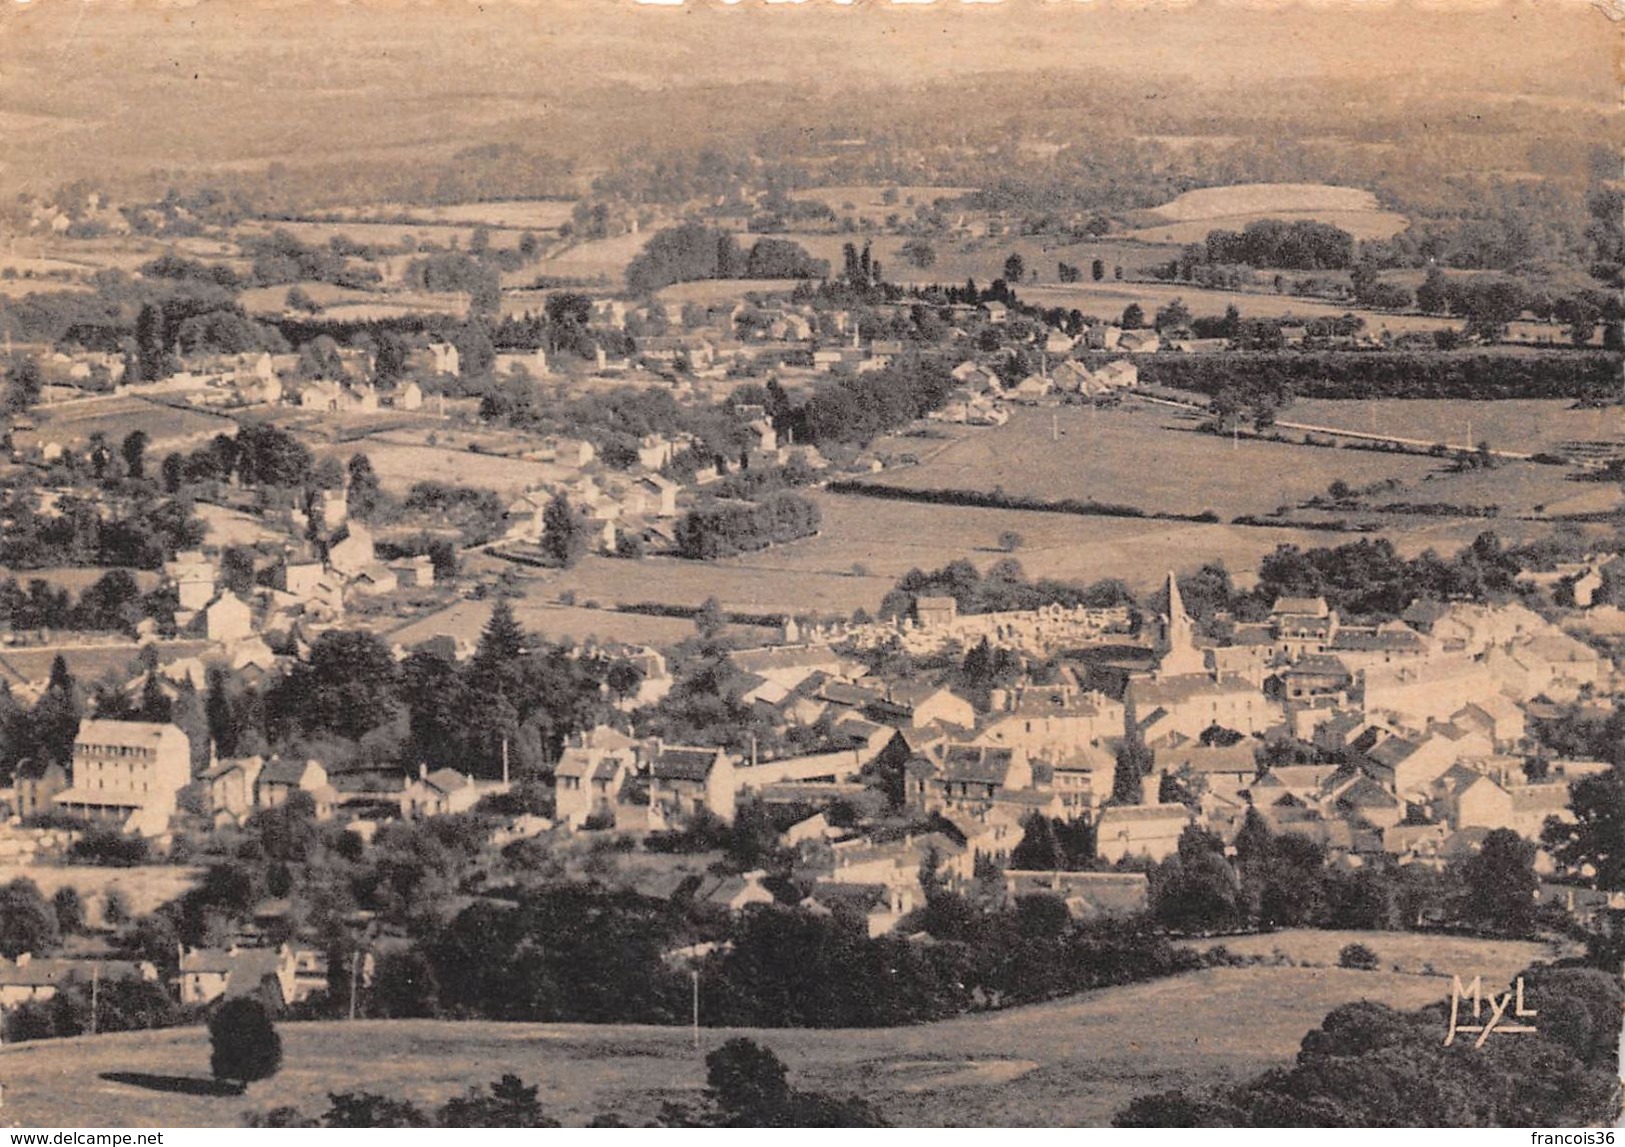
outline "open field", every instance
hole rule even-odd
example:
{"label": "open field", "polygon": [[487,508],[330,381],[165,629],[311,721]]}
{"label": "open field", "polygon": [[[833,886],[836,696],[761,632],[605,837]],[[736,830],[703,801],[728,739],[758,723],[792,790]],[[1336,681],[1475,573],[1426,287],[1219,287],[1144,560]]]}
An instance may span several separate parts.
{"label": "open field", "polygon": [[520,276],[528,281],[539,275],[567,278],[586,278],[605,277],[616,288],[622,286],[626,266],[643,248],[653,230],[647,232],[625,234],[601,240],[593,240],[573,245],[524,269]]}
{"label": "open field", "polygon": [[1485,402],[1456,399],[1297,399],[1281,416],[1292,421],[1338,427],[1363,433],[1390,434],[1445,443],[1454,447],[1472,447],[1487,440],[1493,449],[1532,453],[1556,450],[1571,442],[1599,442],[1625,450],[1625,407],[1579,408],[1567,399],[1502,400]]}
{"label": "open field", "polygon": [[[1290,527],[1259,527],[924,504],[820,492],[811,495],[823,511],[820,535],[718,562],[700,563],[653,557],[635,563],[592,556],[571,570],[538,576],[529,593],[553,601],[561,591],[574,591],[580,601],[698,605],[713,595],[729,610],[767,614],[845,616],[860,608],[873,611],[900,576],[913,568],[932,569],[966,558],[982,569],[1014,556],[1029,577],[1046,577],[1084,584],[1106,578],[1121,578],[1137,591],[1151,591],[1168,569],[1190,570],[1209,560],[1222,560],[1240,587],[1252,585],[1260,559],[1285,543],[1310,548],[1339,545],[1357,536]],[[1451,554],[1490,528],[1512,543],[1544,531],[1542,524],[1506,520],[1395,516],[1384,531],[1403,555],[1412,556],[1428,549]],[[1394,456],[1242,442],[1242,456],[1254,449],[1300,454],[1312,464],[1320,456],[1337,465],[1354,458],[1393,462]],[[1002,550],[999,538],[1009,530],[1020,534],[1023,542],[1013,554]],[[1303,479],[1305,494],[1321,491],[1337,474]],[[1399,459],[1431,465],[1428,459]]]}
{"label": "open field", "polygon": [[103,434],[110,446],[116,447],[129,433],[139,429],[148,434],[148,456],[159,460],[165,452],[193,447],[221,433],[236,434],[232,419],[191,409],[179,409],[134,396],[107,396],[76,400],[58,405],[37,407],[30,413],[43,441],[54,441],[69,449],[82,450],[95,432]]}
{"label": "open field", "polygon": [[[604,605],[650,603],[698,606],[714,595],[729,611],[782,615],[827,614],[846,616],[860,607],[873,610],[894,580],[876,575],[852,576],[849,562],[844,570],[830,570],[815,563],[812,569],[798,569],[792,551],[804,541],[727,562],[695,562],[672,558],[647,558],[637,562],[589,556],[572,569],[548,575],[545,592],[548,599],[572,591],[581,602],[596,601]],[[758,560],[763,566],[746,564]]]}
{"label": "open field", "polygon": [[12,685],[43,683],[48,680],[54,660],[60,654],[75,680],[92,685],[108,675],[126,683],[140,673],[140,657],[143,647],[154,646],[165,661],[213,653],[215,647],[202,640],[164,641],[141,643],[119,640],[69,645],[0,647],[0,680]]}
{"label": "open field", "polygon": [[1442,502],[1458,505],[1499,505],[1502,518],[1510,515],[1547,517],[1594,514],[1619,510],[1622,499],[1619,485],[1614,482],[1576,481],[1576,470],[1526,463],[1510,463],[1491,469],[1438,474],[1397,494],[1399,498],[1427,503]]}
{"label": "open field", "polygon": [[[1257,527],[907,503],[825,493],[818,498],[824,514],[822,535],[718,564],[719,572],[735,562],[759,570],[774,568],[786,575],[838,577],[856,561],[873,574],[882,574],[886,589],[910,568],[934,569],[958,558],[970,558],[980,569],[1013,556],[1030,577],[1045,577],[1085,584],[1105,578],[1120,578],[1137,591],[1153,590],[1168,570],[1193,570],[1208,560],[1222,560],[1240,587],[1252,585],[1260,559],[1285,543],[1305,548],[1337,545],[1351,536],[1285,527]],[[1397,549],[1410,556],[1430,547],[1451,551],[1473,540],[1483,523],[1425,519],[1392,536]],[[1024,541],[1013,554],[1004,552],[998,542],[1002,533],[1014,530]]]}
{"label": "open field", "polygon": [[[241,226],[245,232],[269,233],[275,231],[286,231],[304,244],[326,246],[332,238],[342,237],[360,244],[390,248],[397,247],[409,239],[415,245],[431,244],[449,248],[453,243],[466,248],[473,234],[474,224],[387,223],[358,220],[305,220],[258,219],[245,221]],[[498,230],[491,233],[490,240],[493,247],[516,246],[519,235]]]}
{"label": "open field", "polygon": [[1155,310],[1179,298],[1196,317],[1219,316],[1232,304],[1243,318],[1273,318],[1289,316],[1304,319],[1352,314],[1365,319],[1368,333],[1380,334],[1384,329],[1396,335],[1461,327],[1460,320],[1439,316],[1369,311],[1341,304],[1265,292],[1211,290],[1187,283],[1137,282],[1078,283],[1061,286],[1026,286],[1019,292],[1023,301],[1046,307],[1064,307],[1115,320],[1127,305],[1137,302],[1151,319]]}
{"label": "open field", "polygon": [[[637,563],[590,557],[570,571],[546,577],[547,596],[571,588],[581,600],[699,604],[714,594],[728,609],[755,613],[845,616],[859,608],[873,611],[900,576],[913,568],[932,569],[962,558],[983,568],[1014,555],[1028,574],[1084,583],[1119,576],[1135,588],[1149,590],[1169,568],[1190,568],[1219,557],[1244,584],[1262,556],[1281,544],[1325,545],[1328,535],[1306,531],[917,504],[826,493],[813,494],[824,515],[821,535],[710,564],[655,557]],[[1012,555],[999,548],[1000,535],[1011,530],[1021,533],[1024,544]]]}
{"label": "open field", "polygon": [[[1132,505],[1149,512],[1196,513],[1211,509],[1226,521],[1240,514],[1261,514],[1321,492],[1334,476],[1359,486],[1390,476],[1416,482],[1439,467],[1436,459],[1351,451],[1335,453],[1286,444],[1255,442],[1238,449],[1227,439],[1195,432],[1197,415],[1173,409],[1135,404],[1112,408],[1017,409],[1004,427],[967,429],[958,440],[926,457],[922,464],[877,476],[876,481],[907,489],[1002,489],[1014,495]],[[1322,469],[1333,465],[1340,473],[1327,476]],[[887,445],[911,440],[888,439]]]}
{"label": "open field", "polygon": [[1410,225],[1406,216],[1381,210],[1373,193],[1361,189],[1317,184],[1246,184],[1189,191],[1150,213],[1168,222],[1134,231],[1131,236],[1149,241],[1184,244],[1203,241],[1211,229],[1242,230],[1248,223],[1264,219],[1318,221],[1338,226],[1358,239],[1388,239]]}
{"label": "open field", "polygon": [[116,889],[124,896],[133,915],[144,915],[181,896],[197,883],[203,871],[200,867],[156,864],[122,868],[86,865],[30,865],[0,866],[0,885],[21,877],[32,880],[46,897],[51,897],[59,888],[72,887],[84,897],[104,897]]}
{"label": "open field", "polygon": [[[971,192],[971,188],[947,186],[911,185],[886,186],[849,185],[812,188],[793,192],[790,197],[798,201],[823,202],[839,215],[850,214],[880,218],[892,213],[912,214],[914,207],[922,205],[928,206],[940,199],[958,199]],[[894,201],[888,204],[885,199],[889,190],[896,193]]]}
{"label": "open field", "polygon": [[466,294],[404,291],[361,291],[322,282],[306,281],[301,283],[254,288],[243,291],[240,296],[241,305],[251,314],[277,316],[287,313],[286,296],[296,286],[303,289],[308,296],[324,308],[323,317],[351,318],[382,317],[386,314],[435,313],[463,316],[469,307]]}
{"label": "open field", "polygon": [[771,294],[787,294],[794,291],[799,281],[792,279],[719,279],[691,281],[672,285],[656,292],[656,297],[664,303],[679,306],[688,302],[713,304],[737,300],[754,293]]}
{"label": "open field", "polygon": [[207,532],[205,541],[208,545],[222,548],[230,546],[280,545],[287,536],[269,528],[260,517],[222,506],[199,502],[194,505],[195,514],[202,521]]}
{"label": "open field", "polygon": [[[694,623],[688,619],[621,613],[609,610],[564,606],[542,600],[540,592],[512,601],[515,617],[524,629],[547,640],[583,642],[592,637],[602,642],[621,642],[669,648],[695,635]],[[408,647],[436,636],[451,636],[475,645],[490,616],[491,603],[465,600],[431,616],[419,618],[387,634],[390,642]],[[766,639],[772,632],[759,627],[730,626],[729,633],[753,639]],[[541,589],[537,582],[525,582],[520,587]]]}
{"label": "open field", "polygon": [[[704,1083],[703,1055],[734,1034],[748,1034],[783,1057],[797,1086],[866,1097],[894,1124],[945,1126],[1100,1126],[1137,1094],[1176,1087],[1199,1088],[1240,1081],[1291,1059],[1303,1037],[1332,1007],[1365,998],[1410,1010],[1447,997],[1449,980],[1388,972],[1274,967],[1212,970],[1006,1011],[905,1028],[856,1031],[703,1031],[697,1052],[685,1028],[413,1021],[283,1024],[284,1068],[243,1097],[185,1093],[185,1084],[207,1081],[208,1037],[200,1027],[7,1046],[1,1053],[8,1116],[23,1126],[237,1126],[246,1114],[287,1104],[318,1113],[330,1092],[362,1088],[432,1106],[509,1071],[538,1086],[551,1113],[574,1126],[611,1109],[633,1126],[650,1119],[665,1099],[697,1100]],[[149,1076],[147,1084],[107,1077],[131,1071]]]}
{"label": "open field", "polygon": [[[1003,276],[1005,260],[1013,253],[1021,254],[1029,273],[1037,272],[1039,283],[1055,283],[1059,261],[1079,267],[1086,277],[1095,258],[1103,261],[1107,277],[1119,266],[1131,274],[1168,261],[1178,253],[1175,247],[1112,238],[1089,242],[1066,242],[1040,236],[1006,236],[957,240],[934,238],[929,241],[937,256],[930,268],[916,268],[900,250],[909,240],[907,236],[800,232],[771,235],[742,234],[737,239],[746,249],[759,238],[781,238],[801,244],[812,256],[829,261],[833,273],[839,273],[843,262],[843,246],[850,242],[861,248],[866,240],[871,244],[871,255],[882,263],[886,279],[901,283],[963,285],[967,277],[984,286]],[[1024,285],[1020,293],[1024,299],[1033,287]]]}
{"label": "open field", "polygon": [[1221,945],[1235,955],[1268,957],[1278,952],[1301,965],[1335,966],[1342,947],[1352,943],[1364,944],[1380,957],[1382,968],[1420,975],[1429,964],[1438,975],[1461,975],[1465,983],[1476,975],[1483,975],[1486,987],[1506,984],[1520,971],[1539,960],[1550,959],[1555,953],[1544,943],[1509,940],[1494,940],[1439,934],[1294,929],[1281,932],[1222,937],[1190,942],[1185,946],[1202,952]]}
{"label": "open field", "polygon": [[571,218],[574,201],[534,199],[468,202],[442,205],[390,203],[367,204],[330,212],[346,221],[353,220],[377,223],[382,226],[398,226],[390,220],[406,219],[434,224],[484,225],[493,229],[536,230],[555,230]]}
{"label": "open field", "polygon": [[434,446],[414,446],[368,439],[331,447],[313,446],[319,455],[329,455],[344,463],[357,451],[368,454],[383,488],[392,493],[403,493],[419,481],[437,481],[453,485],[493,490],[501,497],[510,497],[535,486],[567,476],[570,470],[550,464]]}

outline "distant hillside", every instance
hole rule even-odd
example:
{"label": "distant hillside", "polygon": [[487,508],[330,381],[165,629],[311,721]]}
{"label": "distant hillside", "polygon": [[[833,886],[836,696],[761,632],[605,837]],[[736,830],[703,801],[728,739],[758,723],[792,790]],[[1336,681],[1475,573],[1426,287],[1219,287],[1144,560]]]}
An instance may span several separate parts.
{"label": "distant hillside", "polygon": [[[908,1125],[1101,1125],[1137,1094],[1179,1086],[1199,1087],[1244,1079],[1293,1057],[1302,1037],[1338,1004],[1368,998],[1410,1010],[1446,996],[1449,980],[1409,974],[1292,966],[1211,970],[1035,1006],[909,1028],[863,1031],[748,1031],[785,1059],[798,1086],[866,1096],[894,1123]],[[695,1094],[704,1082],[703,1054],[736,1032],[704,1029],[698,1054],[684,1028],[419,1021],[282,1024],[286,1067],[242,1098],[187,1094],[187,1081],[207,1081],[207,1033],[194,1028],[5,1046],[0,1052],[7,1118],[23,1126],[231,1126],[249,1113],[291,1103],[314,1114],[325,1109],[327,1092],[365,1088],[430,1106],[510,1071],[537,1085],[553,1114],[574,1125],[610,1109],[634,1125],[655,1115],[663,1099]],[[1543,953],[1537,944],[1469,943],[1451,949],[1489,982],[1508,977]],[[1362,937],[1385,961],[1411,967],[1431,938],[1379,933]],[[1265,939],[1290,954],[1302,947],[1287,933]],[[106,1078],[109,1074],[141,1072],[153,1077],[143,1084]]]}
{"label": "distant hillside", "polygon": [[1322,221],[1344,229],[1358,239],[1389,239],[1410,225],[1406,216],[1381,210],[1373,193],[1357,188],[1318,184],[1281,184],[1259,183],[1200,189],[1185,193],[1145,214],[1147,226],[1129,233],[1131,237],[1150,242],[1181,243],[1201,242],[1212,229],[1240,230],[1250,222],[1265,219]]}

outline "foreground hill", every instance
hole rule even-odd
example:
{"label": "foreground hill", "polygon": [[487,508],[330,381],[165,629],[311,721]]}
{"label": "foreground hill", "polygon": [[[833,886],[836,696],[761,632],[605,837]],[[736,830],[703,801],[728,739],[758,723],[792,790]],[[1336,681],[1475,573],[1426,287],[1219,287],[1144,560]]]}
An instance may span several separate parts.
{"label": "foreground hill", "polygon": [[[1338,1004],[1366,998],[1411,1009],[1446,997],[1450,981],[1416,974],[1283,966],[1217,969],[1028,1007],[916,1027],[884,1030],[747,1032],[784,1058],[798,1087],[869,1097],[893,1123],[919,1125],[1099,1125],[1137,1094],[1179,1086],[1201,1087],[1246,1078],[1293,1057],[1302,1036]],[[208,1095],[206,1031],[192,1028],[7,1046],[0,1053],[6,1116],[20,1126],[236,1126],[246,1114],[290,1103],[314,1114],[325,1109],[327,1092],[364,1088],[430,1106],[509,1071],[539,1085],[548,1108],[567,1123],[584,1123],[596,1112],[615,1110],[631,1124],[650,1119],[664,1099],[696,1094],[704,1082],[703,1054],[737,1032],[702,1029],[698,1054],[683,1028],[423,1021],[283,1024],[286,1067],[242,1097]],[[1451,943],[1465,974],[1504,979],[1544,953],[1538,945]],[[1429,937],[1365,936],[1391,966],[1413,967],[1411,948]],[[1295,955],[1294,934],[1268,938],[1273,948]]]}

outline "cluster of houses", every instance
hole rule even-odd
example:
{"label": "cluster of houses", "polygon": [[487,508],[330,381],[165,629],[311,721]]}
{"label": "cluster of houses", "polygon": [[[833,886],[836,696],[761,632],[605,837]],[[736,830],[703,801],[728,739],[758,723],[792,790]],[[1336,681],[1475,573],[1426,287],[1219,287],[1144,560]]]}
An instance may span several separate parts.
{"label": "cluster of houses", "polygon": [[255,813],[284,806],[295,793],[304,795],[318,820],[375,821],[383,819],[420,819],[466,812],[482,797],[507,791],[507,781],[481,781],[454,769],[421,767],[416,776],[400,772],[329,772],[320,760],[257,756],[211,760],[203,771],[194,771],[192,740],[175,724],[91,718],[81,721],[70,764],[26,762],[15,777],[12,803],[21,819],[56,812],[90,827],[98,826],[161,843],[168,841],[179,823],[216,827],[239,826]]}
{"label": "cluster of houses", "polygon": [[[1400,620],[1373,626],[1346,625],[1322,599],[1281,599],[1264,622],[1242,623],[1220,616],[1200,639],[1170,574],[1166,615],[1141,622],[1153,634],[1144,658],[1128,658],[1100,676],[1076,663],[996,689],[980,704],[928,681],[890,681],[865,673],[850,632],[787,625],[787,644],[734,653],[754,715],[780,730],[818,726],[842,751],[761,762],[702,746],[676,748],[597,729],[567,749],[557,774],[560,821],[570,829],[670,827],[701,808],[726,821],[744,797],[828,808],[885,793],[915,822],[950,823],[954,833],[874,835],[838,826],[824,810],[783,833],[815,887],[808,906],[859,914],[873,934],[888,930],[923,902],[922,862],[949,882],[971,881],[983,860],[1005,867],[1032,814],[1091,825],[1099,861],[1114,871],[1003,874],[1011,889],[1049,889],[1080,914],[1132,911],[1145,903],[1144,865],[1171,856],[1187,826],[1198,824],[1231,843],[1252,809],[1275,831],[1307,835],[1348,868],[1378,862],[1438,868],[1472,854],[1491,830],[1509,829],[1535,841],[1548,817],[1569,818],[1569,785],[1610,768],[1599,761],[1557,760],[1526,770],[1536,749],[1527,724],[1563,704],[1609,693],[1617,683],[1613,664],[1523,605],[1418,604]],[[983,638],[1034,654],[1075,647],[1085,634],[1108,642],[1129,620],[1114,611],[1050,611],[961,619],[949,605],[924,597],[912,632],[944,633],[969,620],[958,645]],[[1121,798],[1118,757],[1129,742],[1142,745],[1152,763],[1131,802]],[[1540,852],[1536,868],[1553,873],[1552,858]]]}
{"label": "cluster of houses", "polygon": [[162,379],[117,388],[119,393],[170,395],[201,408],[231,408],[287,405],[320,413],[373,413],[385,408],[408,412],[421,411],[425,400],[421,382],[441,376],[457,377],[460,372],[459,351],[450,343],[430,343],[409,352],[402,377],[386,387],[377,382],[374,356],[358,348],[340,347],[334,350],[338,377],[307,378],[299,355],[250,352],[232,355],[188,356],[182,359],[181,369]]}
{"label": "cluster of houses", "polygon": [[[434,586],[434,564],[425,554],[380,561],[371,530],[361,521],[342,521],[325,547],[289,546],[270,573],[269,584],[258,584],[240,594],[222,583],[219,554],[198,550],[180,552],[163,567],[167,582],[177,590],[178,606],[173,618],[176,634],[182,639],[197,639],[217,645],[236,669],[252,662],[266,668],[270,648],[290,650],[343,620],[347,604],[361,599]],[[150,638],[157,632],[154,625],[144,624],[137,637]]]}

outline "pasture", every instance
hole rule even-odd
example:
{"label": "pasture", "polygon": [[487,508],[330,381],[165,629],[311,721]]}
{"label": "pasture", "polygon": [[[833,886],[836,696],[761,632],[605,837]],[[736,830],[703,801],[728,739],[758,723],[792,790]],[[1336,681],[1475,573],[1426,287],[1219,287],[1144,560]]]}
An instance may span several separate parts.
{"label": "pasture", "polygon": [[1406,216],[1382,210],[1372,193],[1356,188],[1317,184],[1273,184],[1265,183],[1199,189],[1187,192],[1147,213],[1152,218],[1166,221],[1131,232],[1131,236],[1148,241],[1184,244],[1202,242],[1211,229],[1242,230],[1248,223],[1264,219],[1325,222],[1343,229],[1358,239],[1389,239],[1410,225]]}
{"label": "pasture", "polygon": [[1370,311],[1338,303],[1259,291],[1212,290],[1188,283],[1157,282],[1088,282],[1056,286],[1024,286],[1019,293],[1023,301],[1041,306],[1073,309],[1114,321],[1128,304],[1139,304],[1149,322],[1158,308],[1180,299],[1195,317],[1223,315],[1227,307],[1234,306],[1242,318],[1275,318],[1291,316],[1300,320],[1353,314],[1366,320],[1368,334],[1380,334],[1384,329],[1395,335],[1459,328],[1461,321],[1443,316]]}
{"label": "pasture", "polygon": [[[635,562],[589,557],[572,570],[547,575],[535,591],[553,597],[567,589],[585,601],[698,605],[713,595],[728,609],[757,614],[846,616],[860,608],[873,611],[900,576],[913,568],[932,569],[966,558],[982,569],[1013,556],[1029,575],[1084,583],[1119,576],[1137,590],[1150,590],[1169,568],[1188,569],[1213,558],[1222,558],[1239,582],[1247,583],[1260,558],[1281,544],[1324,545],[1328,536],[1307,531],[920,504],[820,492],[813,495],[824,516],[820,535],[709,564],[654,557]],[[1001,534],[1017,531],[1024,541],[1013,554],[1000,547]]]}
{"label": "pasture", "polygon": [[56,442],[70,450],[83,450],[94,434],[101,434],[113,448],[137,428],[148,435],[148,456],[157,460],[170,451],[192,448],[220,433],[236,435],[235,425],[231,419],[189,408],[172,407],[137,396],[127,395],[77,399],[52,406],[39,406],[30,413],[43,441]]}
{"label": "pasture", "polygon": [[[525,579],[520,588],[532,591],[512,602],[515,618],[525,630],[549,641],[583,643],[588,641],[633,643],[661,648],[673,646],[695,635],[695,626],[689,619],[622,613],[611,610],[564,606],[545,599],[540,581]],[[448,636],[476,645],[492,611],[489,602],[464,600],[430,616],[421,617],[386,634],[391,643],[409,647],[433,637]],[[763,640],[772,636],[772,632],[760,627],[730,626],[728,633],[753,640]]]}
{"label": "pasture", "polygon": [[811,188],[790,193],[792,199],[808,202],[823,202],[839,215],[846,214],[882,218],[891,213],[912,213],[914,206],[929,206],[942,199],[955,200],[971,193],[974,189],[963,187],[919,185],[846,185]]}
{"label": "pasture", "polygon": [[517,277],[529,282],[540,276],[574,279],[606,279],[617,289],[622,286],[626,267],[645,245],[650,232],[624,234],[600,240],[591,240],[571,245],[548,256],[517,273]]}
{"label": "pasture", "polygon": [[[444,248],[455,244],[466,249],[474,230],[474,224],[369,222],[364,220],[261,219],[244,221],[241,227],[244,232],[267,234],[276,231],[285,231],[302,243],[312,246],[326,246],[333,238],[343,238],[355,243],[385,248],[438,246]],[[517,233],[494,231],[489,238],[493,247],[516,246],[519,237]]]}
{"label": "pasture", "polygon": [[334,213],[345,221],[356,220],[391,226],[420,224],[485,226],[494,229],[531,230],[555,230],[570,220],[574,202],[565,200],[534,199],[481,201],[439,205],[392,203],[379,203],[355,206]]}
{"label": "pasture", "polygon": [[195,866],[155,864],[121,868],[90,865],[27,864],[0,866],[0,885],[21,877],[33,881],[47,898],[53,896],[59,888],[74,888],[85,899],[96,898],[103,901],[109,892],[117,891],[123,895],[133,915],[145,915],[183,895],[198,882],[203,870]]}
{"label": "pasture", "polygon": [[[794,232],[770,236],[743,233],[737,239],[745,249],[761,238],[781,238],[801,244],[813,257],[829,261],[833,275],[839,273],[843,264],[843,247],[850,242],[860,248],[869,241],[872,256],[881,262],[887,279],[903,284],[963,284],[970,277],[983,287],[1004,275],[1005,262],[1011,254],[1020,254],[1030,275],[1036,271],[1039,283],[1055,283],[1059,261],[1076,266],[1088,277],[1093,259],[1101,260],[1109,277],[1117,266],[1132,275],[1166,262],[1178,253],[1176,248],[1113,238],[1082,243],[1041,236],[1004,236],[959,239],[933,238],[929,240],[936,258],[928,268],[915,267],[901,251],[909,237],[890,234],[869,235],[809,232]],[[1032,288],[1031,282],[1020,289],[1024,299]]]}
{"label": "pasture", "polygon": [[570,471],[554,465],[521,459],[427,445],[420,446],[368,439],[329,447],[312,444],[318,456],[332,456],[344,464],[357,451],[368,454],[382,487],[390,493],[403,494],[416,482],[431,481],[495,491],[502,498],[512,497],[525,490],[566,476]]}
{"label": "pasture", "polygon": [[748,1035],[784,1059],[796,1086],[869,1099],[891,1123],[907,1126],[1099,1126],[1139,1094],[1176,1087],[1201,1088],[1237,1082],[1292,1059],[1303,1037],[1334,1007],[1366,998],[1409,1010],[1447,998],[1449,980],[1386,971],[1360,972],[1329,968],[1257,967],[1215,969],[1026,1007],[897,1029],[823,1031],[702,1029],[697,1050],[686,1028],[404,1020],[282,1024],[284,1068],[242,1096],[208,1093],[208,1038],[201,1027],[9,1045],[0,1051],[8,1116],[22,1126],[234,1126],[249,1114],[288,1104],[318,1114],[332,1092],[365,1089],[432,1107],[509,1071],[538,1086],[550,1114],[578,1127],[600,1112],[615,1111],[631,1126],[648,1121],[666,1100],[698,1100],[705,1081],[704,1055],[733,1035]]}
{"label": "pasture", "polygon": [[1567,399],[1519,399],[1487,401],[1456,399],[1300,399],[1281,416],[1295,422],[1336,427],[1363,433],[1389,434],[1469,448],[1487,440],[1493,449],[1531,453],[1560,450],[1570,443],[1597,443],[1625,450],[1625,407],[1579,408]]}
{"label": "pasture", "polygon": [[879,475],[876,481],[906,489],[972,489],[1051,499],[1075,499],[1129,505],[1151,512],[1194,514],[1211,509],[1226,521],[1240,514],[1263,514],[1322,492],[1335,476],[1358,486],[1393,476],[1412,483],[1439,468],[1438,460],[1361,451],[1329,452],[1287,443],[1255,442],[1236,445],[1226,439],[1196,431],[1198,414],[1170,408],[1128,404],[1114,408],[1075,407],[1017,409],[1004,427],[969,430],[952,443],[929,454],[922,464]]}
{"label": "pasture", "polygon": [[298,284],[251,288],[242,292],[239,301],[250,314],[262,316],[279,316],[289,313],[286,303],[288,292],[297,286],[323,308],[322,317],[357,320],[432,313],[463,317],[469,307],[467,294],[450,292],[382,291],[361,291],[323,282],[306,281]]}
{"label": "pasture", "polygon": [[1444,934],[1293,929],[1280,932],[1221,937],[1187,942],[1186,946],[1201,952],[1221,946],[1237,956],[1269,957],[1279,954],[1302,966],[1335,966],[1342,947],[1358,942],[1378,954],[1381,968],[1411,974],[1461,975],[1465,981],[1482,974],[1486,986],[1507,984],[1517,973],[1539,960],[1551,959],[1556,953],[1546,944],[1526,941],[1485,939]]}
{"label": "pasture", "polygon": [[691,302],[708,306],[740,300],[751,294],[774,295],[786,295],[794,291],[800,281],[792,279],[720,279],[691,281],[671,285],[655,293],[655,297],[665,304],[679,306]]}

